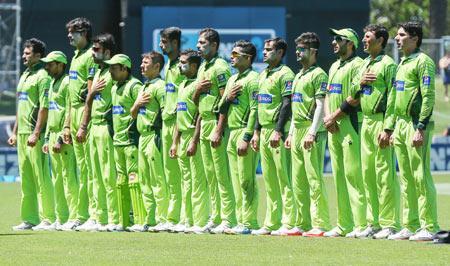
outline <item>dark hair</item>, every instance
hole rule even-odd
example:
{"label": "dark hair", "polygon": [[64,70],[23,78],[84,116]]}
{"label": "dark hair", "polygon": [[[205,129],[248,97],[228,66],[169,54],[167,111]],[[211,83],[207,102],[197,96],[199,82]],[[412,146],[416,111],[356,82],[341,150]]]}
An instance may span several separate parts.
{"label": "dark hair", "polygon": [[191,49],[188,49],[180,52],[180,56],[187,56],[187,59],[190,64],[195,64],[198,66],[200,66],[201,62],[201,57],[198,52]]}
{"label": "dark hair", "polygon": [[93,43],[99,43],[103,48],[104,49],[110,50],[112,57],[115,53],[116,46],[115,44],[115,40],[113,36],[111,34],[107,33],[103,33],[103,34],[98,35],[93,38]]}
{"label": "dark hair", "polygon": [[90,21],[86,18],[82,17],[78,17],[70,21],[66,24],[66,29],[71,30],[78,32],[86,32],[86,39],[90,42],[92,35],[92,26]]}
{"label": "dark hair", "polygon": [[45,56],[46,44],[42,41],[36,38],[33,38],[26,40],[23,45],[24,48],[31,47],[33,52],[34,53],[39,53],[41,56],[41,58]]}
{"label": "dark hair", "polygon": [[215,42],[217,43],[217,49],[218,49],[220,42],[220,38],[219,34],[215,29],[211,28],[204,28],[199,32],[199,36],[200,35],[204,34],[204,36],[210,43]]}
{"label": "dark hair", "polygon": [[418,37],[417,46],[418,47],[420,47],[422,42],[423,34],[422,25],[420,22],[412,21],[408,21],[410,22],[403,23],[399,23],[398,25],[399,27],[404,29],[411,37]]}
{"label": "dark hair", "polygon": [[170,41],[176,40],[178,45],[177,44],[178,48],[179,49],[181,45],[181,32],[180,28],[176,27],[169,27],[160,31],[160,36],[166,38]]}
{"label": "dark hair", "polygon": [[320,46],[320,41],[319,37],[316,33],[312,32],[307,32],[303,33],[295,39],[295,43],[297,44],[301,43],[304,44],[308,46],[308,48],[313,48],[318,49]]}
{"label": "dark hair", "polygon": [[234,47],[240,47],[244,53],[251,55],[251,63],[253,63],[255,58],[256,58],[256,48],[254,44],[247,40],[240,40],[236,42],[235,41]]}
{"label": "dark hair", "polygon": [[273,38],[267,39],[264,41],[265,43],[272,42],[274,43],[274,46],[275,50],[283,50],[282,57],[284,57],[286,53],[287,48],[287,44],[285,40],[279,37],[275,37],[277,38]]}
{"label": "dark hair", "polygon": [[142,56],[142,58],[149,58],[151,59],[153,64],[159,63],[160,64],[159,69],[160,72],[163,68],[165,63],[164,56],[161,54],[155,51],[150,51],[152,52],[144,53]]}
{"label": "dark hair", "polygon": [[366,26],[363,31],[366,32],[370,31],[373,32],[374,32],[375,36],[377,39],[381,37],[383,37],[383,41],[382,46],[383,50],[385,48],[389,38],[389,34],[387,28],[379,24],[370,24]]}

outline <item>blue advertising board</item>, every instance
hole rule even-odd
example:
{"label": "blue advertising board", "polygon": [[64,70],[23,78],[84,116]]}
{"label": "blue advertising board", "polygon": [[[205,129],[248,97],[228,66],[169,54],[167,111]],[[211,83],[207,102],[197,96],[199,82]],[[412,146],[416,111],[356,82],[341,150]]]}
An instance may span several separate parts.
{"label": "blue advertising board", "polygon": [[160,51],[159,44],[159,33],[161,29],[172,26],[178,27],[182,30],[181,45],[182,50],[189,48],[196,50],[196,47],[199,31],[206,27],[211,27],[217,30],[220,35],[219,55],[229,61],[229,57],[235,41],[243,39],[251,41],[256,46],[258,53],[254,65],[255,70],[259,71],[264,68],[262,49],[264,44],[264,40],[275,37],[280,37],[285,38],[285,7],[166,7],[157,7],[147,6],[142,8],[142,52],[146,52],[152,50]]}

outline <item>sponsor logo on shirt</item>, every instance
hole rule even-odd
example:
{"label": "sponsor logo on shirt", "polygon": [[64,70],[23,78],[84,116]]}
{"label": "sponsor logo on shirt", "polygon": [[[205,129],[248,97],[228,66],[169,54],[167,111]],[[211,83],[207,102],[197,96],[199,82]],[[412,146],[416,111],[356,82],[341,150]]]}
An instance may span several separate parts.
{"label": "sponsor logo on shirt", "polygon": [[93,96],[95,97],[92,99],[97,100],[99,101],[102,100],[101,94],[97,94]]}
{"label": "sponsor logo on shirt", "polygon": [[49,101],[49,110],[59,110],[57,103],[54,101]]}
{"label": "sponsor logo on shirt", "polygon": [[320,86],[320,91],[321,91],[325,92],[327,88],[327,84],[328,86],[327,82],[322,82]]}
{"label": "sponsor logo on shirt", "polygon": [[396,91],[404,91],[405,87],[404,89],[405,82],[401,80],[397,80],[396,79],[395,84]]}
{"label": "sponsor logo on shirt", "polygon": [[165,89],[167,93],[174,93],[176,92],[175,87],[175,85],[171,83],[167,83],[169,84],[166,84]]}
{"label": "sponsor logo on shirt", "polygon": [[177,105],[177,111],[187,111],[187,103],[185,102],[178,102]]}
{"label": "sponsor logo on shirt", "polygon": [[218,83],[220,84],[226,82],[226,79],[225,74],[221,74],[217,76]]}
{"label": "sponsor logo on shirt", "polygon": [[89,68],[89,74],[90,76],[94,76],[95,72],[95,68],[94,67],[90,67],[92,68]]}
{"label": "sponsor logo on shirt", "polygon": [[342,94],[342,84],[341,84],[331,83],[333,84],[329,84],[329,93]]}
{"label": "sponsor logo on shirt", "polygon": [[285,84],[285,90],[287,91],[291,91],[292,89],[293,81],[289,80],[291,81],[286,81]]}
{"label": "sponsor logo on shirt", "polygon": [[423,84],[423,85],[428,86],[429,86],[431,81],[431,77],[429,76],[423,76],[422,80]]}
{"label": "sponsor logo on shirt", "polygon": [[69,71],[69,79],[72,80],[77,80],[78,74],[78,72],[73,70]]}
{"label": "sponsor logo on shirt", "polygon": [[272,103],[272,95],[268,94],[258,94],[258,102],[262,104],[268,104]]}
{"label": "sponsor logo on shirt", "polygon": [[125,113],[125,109],[121,106],[114,106],[113,105],[112,110],[113,115],[123,114]]}
{"label": "sponsor logo on shirt", "polygon": [[301,93],[293,93],[292,97],[292,101],[295,102],[299,102],[299,103],[303,102],[303,98]]}
{"label": "sponsor logo on shirt", "polygon": [[239,105],[239,100],[240,99],[236,98],[230,103],[234,105]]}
{"label": "sponsor logo on shirt", "polygon": [[138,113],[140,115],[145,115],[146,113],[146,108],[144,107],[140,107]]}
{"label": "sponsor logo on shirt", "polygon": [[372,86],[368,85],[363,85],[362,88],[362,93],[365,95],[371,95],[373,90],[372,91]]}
{"label": "sponsor logo on shirt", "polygon": [[18,100],[21,101],[27,101],[28,99],[28,93],[26,92],[18,92]]}

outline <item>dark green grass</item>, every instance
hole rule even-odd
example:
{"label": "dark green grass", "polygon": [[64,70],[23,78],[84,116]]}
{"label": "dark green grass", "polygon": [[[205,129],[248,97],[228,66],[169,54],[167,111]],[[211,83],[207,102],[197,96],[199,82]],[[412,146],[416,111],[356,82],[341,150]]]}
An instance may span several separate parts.
{"label": "dark green grass", "polygon": [[[342,238],[335,239],[291,237],[204,235],[190,235],[161,233],[157,234],[147,233],[89,233],[67,232],[31,232],[15,233],[9,228],[19,222],[20,184],[0,184],[0,265],[45,264],[83,264],[122,265],[165,264],[174,265],[182,264],[207,265],[252,264],[363,264],[435,264],[448,265],[450,258],[450,245],[436,245],[429,243],[417,243],[406,241],[369,240],[348,239]],[[450,229],[450,195],[438,195],[440,225],[444,228]],[[330,201],[330,213],[332,221],[335,222],[335,196],[332,179],[328,176],[326,180]],[[260,220],[261,222],[265,203],[263,185],[260,178]],[[450,175],[435,175],[435,183],[450,183]]]}

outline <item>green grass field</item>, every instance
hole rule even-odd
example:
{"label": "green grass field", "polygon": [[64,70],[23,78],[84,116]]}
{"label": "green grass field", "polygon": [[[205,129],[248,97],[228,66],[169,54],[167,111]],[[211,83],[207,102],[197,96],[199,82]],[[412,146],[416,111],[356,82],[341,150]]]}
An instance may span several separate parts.
{"label": "green grass field", "polygon": [[[0,185],[0,265],[45,264],[59,265],[64,264],[139,265],[150,264],[192,264],[196,265],[271,264],[285,265],[290,264],[414,264],[420,265],[427,264],[448,265],[450,260],[450,245],[437,245],[423,242],[419,243],[406,241],[366,240],[339,238],[335,239],[291,237],[209,235],[194,235],[159,233],[91,233],[69,232],[14,232],[9,228],[19,222],[20,184],[4,184]],[[442,228],[450,229],[450,174],[435,175],[435,181],[439,192],[438,197],[439,219]],[[336,212],[334,185],[331,177],[326,177],[326,181],[330,200],[330,212],[332,221],[335,222]],[[260,221],[262,221],[265,206],[263,184],[260,177]]]}

